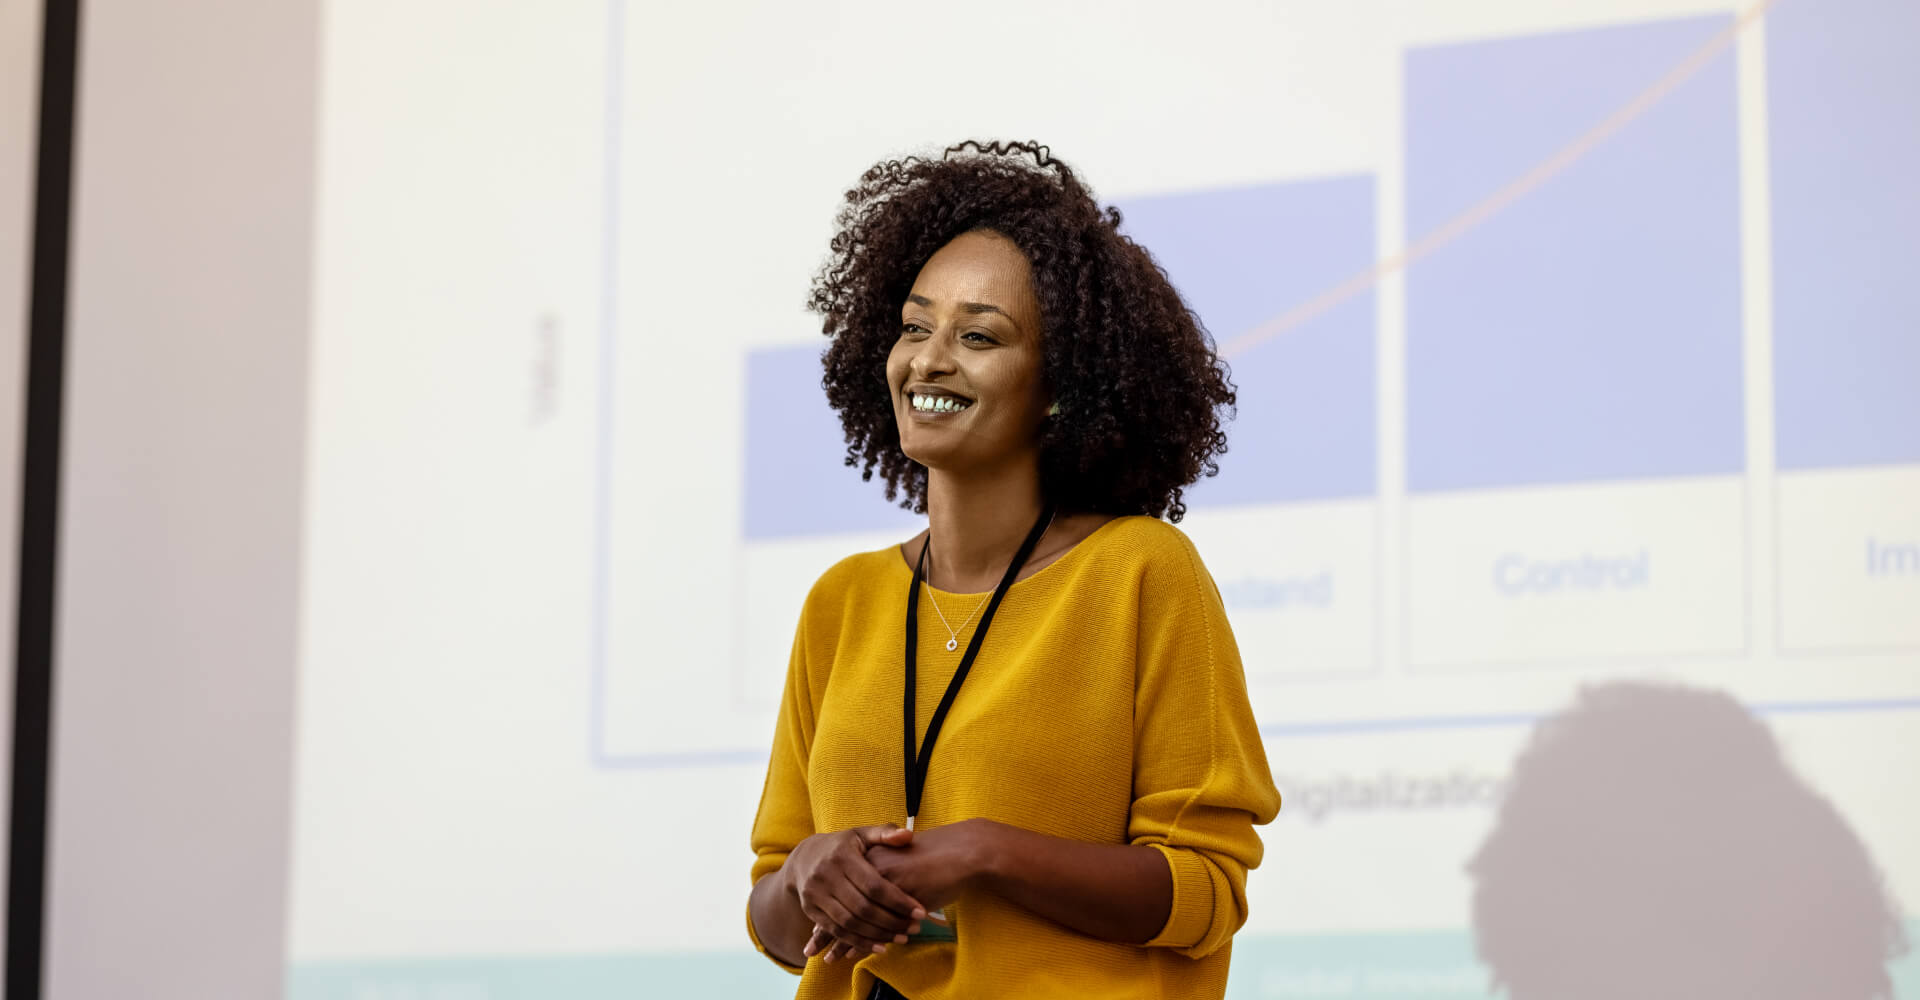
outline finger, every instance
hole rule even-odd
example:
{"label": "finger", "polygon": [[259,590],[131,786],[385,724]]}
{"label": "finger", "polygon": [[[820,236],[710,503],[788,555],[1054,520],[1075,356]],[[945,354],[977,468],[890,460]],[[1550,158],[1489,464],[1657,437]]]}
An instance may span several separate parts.
{"label": "finger", "polygon": [[850,942],[857,937],[873,943],[889,942],[904,929],[909,921],[877,906],[862,896],[853,887],[849,886],[834,900],[846,909],[841,928],[849,934],[836,933],[836,937]]}
{"label": "finger", "polygon": [[835,858],[841,865],[840,873],[860,888],[861,893],[876,904],[903,919],[918,919],[926,908],[879,872],[864,852],[865,846],[907,847],[911,843],[912,831],[885,824],[874,826],[855,828],[851,831],[864,848],[852,858]]}
{"label": "finger", "polygon": [[884,875],[870,862],[865,862],[863,868],[857,867],[851,878],[863,896],[875,906],[898,918],[898,923],[889,922],[889,926],[896,930],[904,929],[905,922],[922,919],[926,914],[928,909]]}
{"label": "finger", "polygon": [[848,909],[854,919],[862,922],[860,929],[871,927],[877,932],[876,941],[902,943],[916,921],[908,916],[904,916],[885,908],[863,896],[855,898],[842,897],[841,901]]}
{"label": "finger", "polygon": [[814,922],[815,930],[809,940],[816,953],[823,951],[836,939],[857,943],[863,947],[868,944],[892,941],[894,931],[876,927],[858,917],[848,906],[845,901],[827,896],[816,896],[802,906],[803,915]]}
{"label": "finger", "polygon": [[883,844],[887,846],[903,847],[911,843],[913,838],[913,831],[891,824],[878,825],[855,828],[854,832],[859,839],[863,847]]}
{"label": "finger", "polygon": [[[823,951],[836,957],[851,956],[854,952],[853,946],[843,944],[832,937],[825,928],[816,927],[806,945],[805,954],[810,956]],[[905,935],[897,935],[894,943],[904,943],[907,939]],[[884,946],[876,946],[877,950],[884,952]]]}
{"label": "finger", "polygon": [[848,927],[850,916],[844,905],[830,897],[816,897],[803,902],[802,911],[806,917],[814,922],[814,929],[806,945],[808,957],[817,955],[825,960],[831,960],[836,942],[841,939],[857,940],[860,936]]}
{"label": "finger", "polygon": [[828,918],[822,925],[832,937],[845,944],[853,945],[860,949],[891,940],[894,933],[876,927],[852,914],[839,899],[822,900],[821,908]]}
{"label": "finger", "polygon": [[[863,953],[862,949],[857,948],[853,945],[835,942],[827,948],[823,961],[830,963],[838,958],[852,959]],[[874,944],[867,947],[874,954],[884,954],[888,947],[883,944]]]}
{"label": "finger", "polygon": [[889,947],[888,943],[875,943],[857,948],[853,945],[849,944],[843,946],[844,957],[851,958],[863,957],[867,954],[885,954]]}

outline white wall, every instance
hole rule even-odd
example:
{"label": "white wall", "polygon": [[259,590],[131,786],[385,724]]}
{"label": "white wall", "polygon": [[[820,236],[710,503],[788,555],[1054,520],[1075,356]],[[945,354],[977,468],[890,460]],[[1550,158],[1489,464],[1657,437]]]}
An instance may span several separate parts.
{"label": "white wall", "polygon": [[281,988],[297,597],[318,15],[314,0],[265,4],[229,0],[107,1],[84,5],[79,76],[49,858],[46,997],[236,998],[277,996]]}

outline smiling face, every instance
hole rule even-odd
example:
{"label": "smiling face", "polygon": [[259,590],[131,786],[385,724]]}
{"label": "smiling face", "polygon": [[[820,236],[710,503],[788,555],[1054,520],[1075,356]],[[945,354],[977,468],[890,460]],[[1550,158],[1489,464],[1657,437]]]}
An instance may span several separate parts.
{"label": "smiling face", "polygon": [[952,472],[999,467],[1010,462],[1038,462],[1038,432],[1048,405],[1042,374],[1040,309],[1032,287],[1029,262],[1015,244],[994,232],[980,231],[960,235],[936,252],[922,268],[903,307],[901,332],[888,357],[887,372],[902,449],[908,457],[929,468]]}

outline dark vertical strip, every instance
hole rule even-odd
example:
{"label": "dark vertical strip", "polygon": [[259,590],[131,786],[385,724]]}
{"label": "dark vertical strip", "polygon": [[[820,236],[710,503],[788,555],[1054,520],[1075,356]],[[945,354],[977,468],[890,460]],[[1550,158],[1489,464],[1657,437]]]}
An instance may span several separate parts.
{"label": "dark vertical strip", "polygon": [[28,345],[16,636],[6,974],[6,996],[12,1000],[39,1000],[42,994],[46,859],[61,446],[79,8],[79,0],[46,0],[44,9]]}

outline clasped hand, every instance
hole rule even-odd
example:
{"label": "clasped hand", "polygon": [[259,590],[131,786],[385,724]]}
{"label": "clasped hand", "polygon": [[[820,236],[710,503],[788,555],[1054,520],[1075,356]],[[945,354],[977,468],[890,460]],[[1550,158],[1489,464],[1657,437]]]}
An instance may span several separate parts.
{"label": "clasped hand", "polygon": [[823,962],[864,953],[883,953],[889,944],[906,943],[924,919],[944,923],[943,917],[932,916],[983,873],[983,844],[991,824],[983,820],[970,820],[916,833],[890,824],[813,835],[796,846],[787,863],[801,910],[815,925],[804,951],[809,956],[822,952]]}

